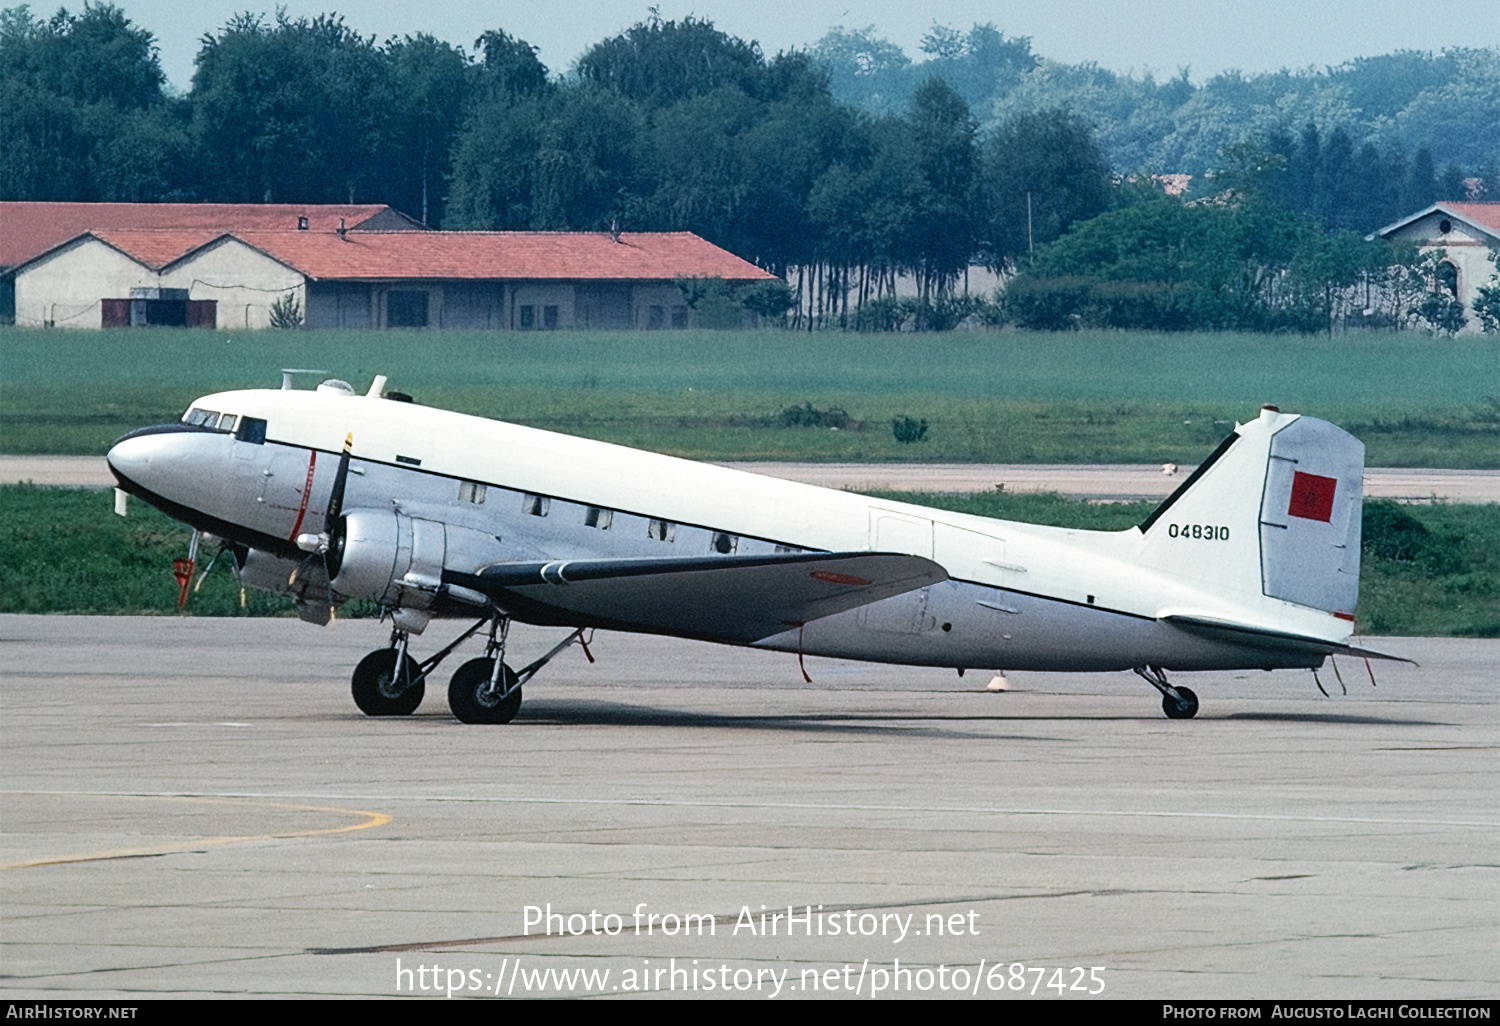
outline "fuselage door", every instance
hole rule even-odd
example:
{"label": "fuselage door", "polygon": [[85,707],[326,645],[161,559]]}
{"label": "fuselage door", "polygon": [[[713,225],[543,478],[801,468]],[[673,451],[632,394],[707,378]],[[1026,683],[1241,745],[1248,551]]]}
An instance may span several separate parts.
{"label": "fuselage door", "polygon": [[[927,519],[873,508],[870,512],[870,546],[872,551],[908,554],[933,558],[933,522]],[[922,588],[862,607],[859,613],[860,626],[867,630],[891,633],[910,634],[924,633],[936,625],[927,611],[930,588]]]}

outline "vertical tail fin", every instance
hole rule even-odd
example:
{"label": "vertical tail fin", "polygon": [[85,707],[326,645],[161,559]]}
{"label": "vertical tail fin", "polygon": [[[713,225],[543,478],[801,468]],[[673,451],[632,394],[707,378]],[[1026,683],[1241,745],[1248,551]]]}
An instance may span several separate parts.
{"label": "vertical tail fin", "polygon": [[1257,420],[1240,426],[1140,528],[1144,536],[1141,559],[1146,564],[1181,577],[1196,579],[1220,591],[1258,594],[1352,618],[1358,592],[1364,446],[1333,424],[1314,418],[1282,414],[1268,406]]}

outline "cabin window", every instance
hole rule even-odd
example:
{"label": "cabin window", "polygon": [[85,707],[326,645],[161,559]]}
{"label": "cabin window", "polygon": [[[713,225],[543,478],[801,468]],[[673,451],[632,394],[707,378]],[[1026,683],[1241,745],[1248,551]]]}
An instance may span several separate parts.
{"label": "cabin window", "polygon": [[730,554],[737,551],[738,537],[727,533],[715,532],[712,541],[712,551],[721,554]]}
{"label": "cabin window", "polygon": [[543,307],[543,327],[547,330],[554,330],[558,327],[559,307],[555,305],[548,305]]}
{"label": "cabin window", "polygon": [[483,504],[486,498],[487,486],[483,484],[470,481],[459,481],[459,500],[475,504]]}
{"label": "cabin window", "polygon": [[612,525],[612,510],[590,506],[585,510],[585,526],[607,531]]}
{"label": "cabin window", "polygon": [[262,418],[244,417],[241,421],[238,429],[235,434],[237,440],[254,444],[263,444],[266,438],[267,430],[267,422]]}
{"label": "cabin window", "polygon": [[533,516],[543,517],[547,516],[550,510],[550,498],[543,496],[526,493],[523,497],[523,512]]}
{"label": "cabin window", "polygon": [[651,519],[648,526],[648,536],[654,540],[665,542],[672,542],[675,537],[675,524],[664,520]]}
{"label": "cabin window", "polygon": [[535,307],[532,305],[523,305],[519,307],[519,327],[524,330],[530,330],[535,328]]}

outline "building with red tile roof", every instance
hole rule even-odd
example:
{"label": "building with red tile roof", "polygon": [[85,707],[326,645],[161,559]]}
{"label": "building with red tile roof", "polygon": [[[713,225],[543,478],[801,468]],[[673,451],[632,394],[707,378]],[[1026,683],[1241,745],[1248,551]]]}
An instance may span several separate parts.
{"label": "building with red tile roof", "polygon": [[270,326],[273,309],[296,310],[307,327],[436,327],[520,330],[562,328],[659,328],[688,326],[691,316],[677,281],[684,278],[717,278],[737,285],[774,280],[774,276],[690,233],[585,233],[215,229],[187,225],[179,228],[109,228],[82,232],[15,267],[17,323],[62,326],[113,326],[125,323],[212,323],[222,328]]}
{"label": "building with red tile roof", "polygon": [[0,201],[0,274],[88,231],[130,229],[197,229],[219,233],[240,230],[297,230],[304,218],[310,230],[331,232],[342,226],[352,231],[369,230],[398,231],[424,230],[424,225],[384,204],[339,205],[172,203],[89,203]]}
{"label": "building with red tile roof", "polygon": [[1441,267],[1446,272],[1439,277],[1438,287],[1447,289],[1462,303],[1466,317],[1466,331],[1479,330],[1479,323],[1472,306],[1479,288],[1497,276],[1497,261],[1500,257],[1500,202],[1438,202],[1385,227],[1370,236],[1417,245],[1423,253],[1442,251]]}

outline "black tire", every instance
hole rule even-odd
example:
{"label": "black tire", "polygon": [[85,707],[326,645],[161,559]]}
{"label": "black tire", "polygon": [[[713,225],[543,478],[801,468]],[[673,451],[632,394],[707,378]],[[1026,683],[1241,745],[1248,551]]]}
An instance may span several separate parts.
{"label": "black tire", "polygon": [[522,702],[521,688],[517,685],[518,675],[507,665],[502,664],[502,690],[509,689],[509,693],[502,699],[496,694],[487,694],[494,663],[493,659],[482,657],[465,662],[454,674],[449,686],[449,705],[454,716],[462,722],[473,724],[507,724],[517,715]]}
{"label": "black tire", "polygon": [[[392,647],[371,652],[355,668],[351,684],[351,691],[355,703],[362,712],[369,716],[400,716],[412,714],[422,702],[425,692],[425,681],[420,680],[400,688],[395,674],[397,650]],[[406,656],[399,683],[410,681],[418,674],[418,664],[410,656]]]}
{"label": "black tire", "polygon": [[1189,719],[1195,716],[1200,706],[1196,695],[1191,689],[1177,685],[1175,689],[1180,697],[1175,699],[1168,695],[1163,696],[1163,709],[1168,719]]}

